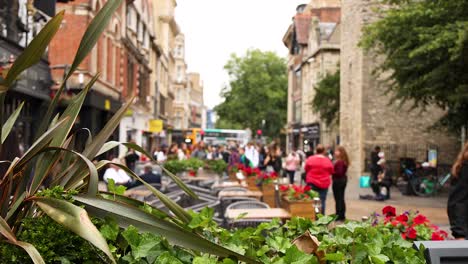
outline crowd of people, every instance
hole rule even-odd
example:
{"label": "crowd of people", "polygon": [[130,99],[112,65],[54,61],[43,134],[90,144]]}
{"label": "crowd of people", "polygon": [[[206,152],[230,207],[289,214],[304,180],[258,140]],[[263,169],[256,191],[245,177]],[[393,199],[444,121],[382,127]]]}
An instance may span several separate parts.
{"label": "crowd of people", "polygon": [[[345,191],[348,181],[348,169],[351,164],[347,152],[344,147],[338,146],[334,149],[318,144],[313,152],[304,153],[300,150],[293,150],[287,154],[275,143],[265,146],[251,142],[242,147],[233,143],[226,145],[212,146],[202,141],[192,147],[184,143],[180,144],[164,145],[153,151],[154,159],[161,163],[174,159],[182,160],[192,158],[204,160],[223,160],[230,166],[240,164],[268,172],[274,172],[288,179],[290,184],[298,183],[307,185],[319,194],[321,202],[321,213],[325,214],[327,195],[331,185],[335,202],[335,211],[338,221],[344,221],[346,217]],[[448,207],[448,214],[453,234],[455,238],[463,239],[468,238],[468,179],[468,142],[459,155],[452,168],[452,183],[449,196]],[[368,199],[382,201],[389,199],[393,173],[387,164],[384,153],[378,145],[371,153],[371,180],[370,184],[374,195],[361,196],[362,199]],[[119,165],[124,163],[130,170],[135,171],[135,166],[140,157],[135,151],[129,150],[123,159],[113,159],[111,164],[104,174],[103,178],[106,182],[112,178],[116,184],[124,185],[130,188],[138,185],[138,181],[134,181]],[[139,176],[149,183],[161,183],[161,175],[154,173],[151,164],[144,166],[144,172]]]}

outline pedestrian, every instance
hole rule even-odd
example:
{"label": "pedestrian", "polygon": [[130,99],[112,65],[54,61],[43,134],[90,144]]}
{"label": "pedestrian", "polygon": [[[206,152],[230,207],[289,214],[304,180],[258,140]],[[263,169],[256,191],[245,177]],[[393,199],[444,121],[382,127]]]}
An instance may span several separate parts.
{"label": "pedestrian", "polygon": [[103,177],[104,181],[107,183],[109,179],[113,179],[115,184],[120,185],[126,185],[131,184],[132,180],[128,174],[115,164],[121,164],[121,162],[118,158],[114,158],[112,161],[113,164],[109,164],[109,168],[107,168]]}
{"label": "pedestrian", "polygon": [[388,167],[385,159],[381,157],[377,164],[379,167],[379,173],[376,181],[371,182],[371,186],[373,190],[376,195],[374,200],[382,201],[390,199],[390,188],[392,184],[392,180],[393,174],[392,170]]}
{"label": "pedestrian", "polygon": [[[379,154],[381,151],[381,150],[380,146],[375,146],[374,150],[370,153],[371,159],[370,169],[371,175],[371,182],[376,182],[377,180],[377,176],[379,175],[381,167],[377,164],[380,159]],[[379,193],[375,193],[376,196]]]}
{"label": "pedestrian", "polygon": [[251,161],[247,156],[245,152],[245,148],[244,147],[240,147],[239,150],[240,159],[240,163],[246,167],[254,168],[253,167],[253,165]]}
{"label": "pedestrian", "polygon": [[223,162],[224,161],[227,165],[229,162],[230,153],[229,153],[224,145],[221,145],[219,149],[219,153],[221,154]]}
{"label": "pedestrian", "polygon": [[231,146],[231,152],[229,157],[229,161],[228,164],[229,168],[233,168],[233,167],[238,165],[240,162],[240,156],[238,151],[236,147],[235,146]]}
{"label": "pedestrian", "polygon": [[331,177],[334,172],[334,168],[332,163],[326,155],[325,149],[322,144],[318,144],[316,148],[316,154],[309,157],[306,161],[305,167],[306,175],[306,182],[313,190],[318,192],[320,197],[321,203],[321,213],[325,214],[326,199],[329,187],[331,183]]}
{"label": "pedestrian", "polygon": [[178,148],[177,157],[179,161],[186,160],[187,158],[187,153],[186,155],[187,149],[187,145],[184,143],[182,143],[180,148]]}
{"label": "pedestrian", "polygon": [[266,171],[269,172],[275,171],[278,175],[282,175],[280,174],[282,167],[281,151],[279,148],[275,143],[272,143],[269,147],[266,159],[265,158],[264,164],[266,167]]}
{"label": "pedestrian", "polygon": [[[144,173],[138,177],[142,178],[141,179],[147,183],[152,184],[153,187],[157,187],[157,189],[159,189],[161,184],[161,176],[159,173],[155,173],[154,174],[152,165],[149,163],[144,166]],[[134,181],[131,183],[126,185],[129,189],[134,187],[141,186],[143,183],[137,180],[138,181]],[[157,184],[156,186],[153,184]]]}
{"label": "pedestrian", "polygon": [[334,194],[336,214],[337,216],[337,221],[343,221],[347,218],[345,216],[346,212],[345,195],[345,191],[348,179],[347,172],[350,163],[348,155],[344,147],[339,145],[335,150],[334,155],[335,160],[334,167],[334,172],[332,177],[333,181],[332,189]]}
{"label": "pedestrian", "polygon": [[266,168],[265,161],[267,154],[266,147],[265,147],[262,145],[258,145],[257,148],[257,150],[259,154],[259,163],[258,167],[261,171],[265,171]]}
{"label": "pedestrian", "polygon": [[191,156],[192,158],[196,158],[202,160],[206,160],[207,158],[207,154],[205,144],[203,141],[200,141],[197,145],[193,152],[192,152]]}
{"label": "pedestrian", "polygon": [[155,152],[154,155],[158,163],[164,163],[167,159],[167,146],[166,144],[162,144],[158,151]]}
{"label": "pedestrian", "polygon": [[295,149],[293,149],[291,153],[290,152],[286,159],[285,166],[286,173],[289,178],[289,182],[290,184],[294,184],[294,182],[295,174],[298,169],[300,165],[300,161],[301,161],[299,154],[297,153]]}
{"label": "pedestrian", "polygon": [[245,154],[247,158],[251,161],[253,168],[254,168],[258,167],[259,163],[259,154],[255,145],[251,142],[249,142],[245,148]]}
{"label": "pedestrian", "polygon": [[455,239],[468,239],[468,143],[466,143],[461,151],[452,167],[452,172],[451,170],[452,177],[451,188],[449,194],[447,211],[451,228],[452,234]]}
{"label": "pedestrian", "polygon": [[178,145],[175,143],[173,143],[169,148],[169,149],[167,153],[167,160],[178,160],[178,153],[179,155],[178,149]]}

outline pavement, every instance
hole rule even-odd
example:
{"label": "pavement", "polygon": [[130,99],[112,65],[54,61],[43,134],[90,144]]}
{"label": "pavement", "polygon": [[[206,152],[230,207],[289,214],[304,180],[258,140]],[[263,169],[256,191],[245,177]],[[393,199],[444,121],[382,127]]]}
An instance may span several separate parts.
{"label": "pavement", "polygon": [[[410,210],[417,211],[426,216],[433,223],[445,229],[449,227],[449,222],[447,214],[447,193],[442,192],[436,196],[432,197],[404,196],[397,188],[392,188],[391,193],[391,199],[381,202],[382,201],[360,200],[359,195],[373,194],[370,188],[359,188],[359,183],[358,179],[349,179],[345,196],[347,209],[346,212],[346,218],[353,220],[361,220],[363,216],[368,216],[375,212],[381,213],[382,208],[388,205],[395,207],[398,213]],[[330,188],[327,199],[326,214],[335,214],[335,203],[332,190]]]}

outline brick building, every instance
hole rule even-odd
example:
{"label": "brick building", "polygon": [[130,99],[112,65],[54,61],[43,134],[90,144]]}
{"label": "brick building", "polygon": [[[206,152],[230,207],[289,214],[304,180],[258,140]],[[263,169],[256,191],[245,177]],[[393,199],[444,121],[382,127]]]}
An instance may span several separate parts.
{"label": "brick building", "polygon": [[386,159],[392,162],[396,171],[401,157],[406,157],[422,161],[426,160],[428,149],[438,150],[438,162],[447,168],[452,163],[458,149],[459,144],[455,138],[444,133],[428,129],[443,113],[440,109],[433,107],[422,113],[418,109],[411,111],[411,105],[388,104],[392,94],[385,94],[386,88],[372,72],[378,66],[381,59],[371,52],[367,53],[358,47],[363,26],[377,19],[373,11],[376,5],[365,0],[343,0],[342,5],[341,52],[341,86],[340,133],[342,143],[348,150],[351,160],[350,175],[356,178],[368,169],[370,151],[376,145],[382,146],[386,154]]}
{"label": "brick building", "polygon": [[313,111],[311,104],[315,94],[313,89],[326,74],[335,72],[339,66],[340,20],[340,1],[332,0],[323,0],[321,1],[312,1],[308,4],[298,6],[293,21],[283,38],[283,42],[289,50],[288,67],[288,86],[287,149],[298,148],[308,151],[319,143],[335,146],[338,135],[336,127],[327,127],[318,114]]}
{"label": "brick building", "polygon": [[[14,130],[17,134],[21,150],[27,149],[32,143],[39,125],[50,101],[50,88],[53,84],[49,66],[49,55],[47,50],[39,62],[22,73],[9,90],[6,97],[4,107],[4,118],[10,116],[14,110],[18,107],[21,102],[25,103],[23,108],[15,124]],[[9,0],[0,0],[0,69],[10,67],[18,56],[22,53],[24,49],[40,31],[50,18],[55,15],[55,0],[38,0],[31,2],[24,0],[13,1]]]}

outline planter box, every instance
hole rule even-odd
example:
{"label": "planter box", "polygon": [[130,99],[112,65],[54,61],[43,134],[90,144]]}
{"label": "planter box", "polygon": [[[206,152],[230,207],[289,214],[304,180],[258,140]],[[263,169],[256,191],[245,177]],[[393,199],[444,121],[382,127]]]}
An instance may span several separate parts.
{"label": "planter box", "polygon": [[248,190],[254,191],[258,191],[259,189],[256,184],[256,177],[252,176],[246,178],[246,182],[248,186]]}
{"label": "planter box", "polygon": [[263,198],[262,196],[263,201],[269,205],[273,208],[277,207],[277,206],[275,202],[275,186],[272,182],[271,184],[265,184],[261,186],[260,187],[263,194]]}
{"label": "planter box", "polygon": [[297,216],[306,218],[315,219],[315,214],[314,209],[312,205],[312,201],[289,201],[286,197],[282,197],[282,207],[288,211],[293,216]]}

